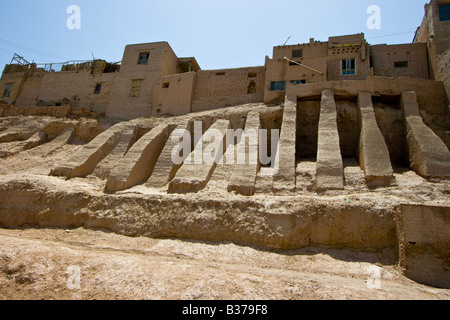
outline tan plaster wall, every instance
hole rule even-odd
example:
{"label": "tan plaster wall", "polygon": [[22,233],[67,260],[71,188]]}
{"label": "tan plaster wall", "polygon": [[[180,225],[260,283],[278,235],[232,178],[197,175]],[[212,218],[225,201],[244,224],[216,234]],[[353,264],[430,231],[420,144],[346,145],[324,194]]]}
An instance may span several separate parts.
{"label": "tan plaster wall", "polygon": [[188,72],[190,73],[176,74],[174,75],[161,77],[160,81],[154,86],[152,115],[182,115],[191,112],[191,108],[193,99],[197,76],[196,72]]}

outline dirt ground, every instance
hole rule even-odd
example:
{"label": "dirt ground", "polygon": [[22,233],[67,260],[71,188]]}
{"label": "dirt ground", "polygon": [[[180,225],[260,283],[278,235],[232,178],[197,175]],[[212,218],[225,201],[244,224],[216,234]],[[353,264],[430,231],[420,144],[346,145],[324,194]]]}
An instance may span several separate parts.
{"label": "dirt ground", "polygon": [[[0,299],[38,299],[53,300],[90,299],[205,300],[273,300],[359,299],[372,300],[382,299],[445,300],[450,299],[450,290],[438,289],[416,283],[404,277],[397,266],[387,263],[378,254],[358,253],[347,250],[334,250],[315,248],[281,252],[262,251],[255,248],[243,247],[228,243],[213,244],[194,241],[167,239],[132,238],[101,231],[81,229],[68,230],[46,229],[28,229],[16,230],[0,229]],[[376,270],[380,271],[378,284]]]}
{"label": "dirt ground", "polygon": [[[0,228],[0,299],[9,300],[35,299],[58,300],[120,299],[177,300],[268,300],[329,300],[334,299],[369,300],[383,299],[392,300],[450,300],[450,290],[434,288],[417,283],[405,277],[397,265],[398,259],[396,250],[373,253],[311,247],[299,250],[283,251],[272,251],[225,242],[211,243],[192,240],[170,239],[155,239],[147,237],[128,237],[110,232],[82,229],[37,229],[33,228],[11,229]],[[25,216],[31,211],[27,206],[27,194],[34,194],[35,202],[39,203],[39,189],[44,200],[48,198],[59,202],[48,206],[58,212],[76,205],[67,201],[83,200],[97,196],[104,200],[104,182],[94,177],[72,179],[71,181],[49,176],[50,170],[73,154],[83,142],[77,139],[44,156],[25,151],[0,160],[0,177],[5,188],[4,196],[8,205],[3,206],[5,216],[21,213]],[[349,205],[366,201],[382,206],[387,202],[391,207],[402,202],[449,204],[449,182],[428,182],[411,171],[397,168],[395,173],[396,185],[369,191],[364,184],[363,173],[358,165],[351,163],[345,165],[346,189],[337,195],[331,194],[329,202],[350,201]],[[226,189],[229,170],[224,166],[217,169],[204,193],[212,199],[226,199],[231,196]],[[309,190],[308,163],[300,163],[298,169],[299,195],[323,199]],[[164,197],[166,193],[138,186],[120,194],[137,198]],[[0,126],[5,137],[15,137],[29,127],[29,119],[23,125],[6,122]],[[142,217],[134,216],[126,205],[117,217],[124,225],[142,221]],[[73,213],[74,220],[88,217],[107,204],[93,203],[84,214]],[[88,137],[96,123],[84,126],[80,121],[76,130],[81,137]],[[269,208],[275,200],[263,192],[254,197],[260,202],[262,197]],[[46,210],[35,220],[44,223]],[[200,212],[197,216],[207,220],[209,216]],[[61,190],[73,197],[62,197]],[[279,210],[275,213],[289,213],[287,209]],[[56,121],[54,132],[61,125]],[[245,200],[237,203],[247,206]],[[63,215],[54,215],[50,217],[66,217]],[[381,217],[382,222],[390,219]],[[107,216],[106,209],[101,212]]]}

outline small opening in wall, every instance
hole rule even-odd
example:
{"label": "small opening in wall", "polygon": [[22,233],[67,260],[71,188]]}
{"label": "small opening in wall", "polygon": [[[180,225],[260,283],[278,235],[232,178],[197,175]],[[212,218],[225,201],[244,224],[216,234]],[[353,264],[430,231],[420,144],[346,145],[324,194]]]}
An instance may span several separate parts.
{"label": "small opening in wall", "polygon": [[217,77],[218,76],[222,76],[225,75],[225,72],[216,72]]}
{"label": "small opening in wall", "polygon": [[248,77],[250,78],[254,78],[257,77],[257,73],[253,72],[252,73],[248,73]]}
{"label": "small opening in wall", "polygon": [[147,52],[143,52],[139,54],[138,64],[141,65],[147,65],[149,60],[149,54],[151,53]]}
{"label": "small opening in wall", "polygon": [[96,85],[94,90],[94,94],[100,94],[102,86],[103,85],[99,83],[97,84]]}
{"label": "small opening in wall", "polygon": [[170,83],[163,83],[162,88],[169,88],[170,87]]}
{"label": "small opening in wall", "polygon": [[399,62],[394,62],[394,68],[403,68],[408,67],[408,61],[397,61]]}
{"label": "small opening in wall", "polygon": [[292,53],[292,57],[295,58],[302,57],[303,55],[303,50],[301,49],[297,49],[299,50],[293,50]]}
{"label": "small opening in wall", "polygon": [[249,94],[253,94],[256,93],[256,82],[254,81],[250,81],[250,84],[249,84],[247,93]]}
{"label": "small opening in wall", "polygon": [[13,84],[7,84],[5,87],[4,93],[3,94],[3,98],[9,98],[10,95],[12,90]]}

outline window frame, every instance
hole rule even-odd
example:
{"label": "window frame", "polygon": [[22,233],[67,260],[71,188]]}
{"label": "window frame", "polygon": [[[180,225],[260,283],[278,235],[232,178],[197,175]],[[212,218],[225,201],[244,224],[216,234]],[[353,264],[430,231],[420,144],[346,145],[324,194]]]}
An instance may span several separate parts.
{"label": "window frame", "polygon": [[14,84],[15,83],[7,83],[9,84],[5,84],[4,91],[2,97],[4,99],[6,99],[10,97]]}
{"label": "window frame", "polygon": [[131,82],[130,97],[140,97],[140,95],[143,79],[132,79]]}
{"label": "window frame", "polygon": [[409,62],[407,61],[394,61],[394,68],[405,68],[409,67]]}
{"label": "window frame", "polygon": [[97,95],[101,93],[102,87],[102,83],[97,83],[95,86],[94,91],[94,95]]}
{"label": "window frame", "polygon": [[439,19],[441,22],[446,21],[450,21],[450,4],[439,4],[438,7],[439,15]]}
{"label": "window frame", "polygon": [[303,56],[303,49],[296,49],[292,50],[292,58],[302,58]]}
{"label": "window frame", "polygon": [[270,86],[270,91],[285,91],[286,89],[286,82],[284,81],[271,81]]}
{"label": "window frame", "polygon": [[[141,65],[147,65],[149,64],[150,56],[150,52],[146,52],[146,51],[144,52],[140,52],[138,58],[138,63],[136,64]],[[143,60],[143,55],[146,55],[145,60]]]}
{"label": "window frame", "polygon": [[307,83],[307,80],[305,79],[301,79],[303,80],[290,80],[290,83],[296,85],[302,85]]}
{"label": "window frame", "polygon": [[[346,59],[341,59],[341,76],[352,76],[357,74],[357,71],[356,58],[344,58]],[[352,60],[353,62],[353,69],[352,67]],[[344,60],[345,62],[345,69],[344,66]],[[350,67],[349,65],[350,62]]]}

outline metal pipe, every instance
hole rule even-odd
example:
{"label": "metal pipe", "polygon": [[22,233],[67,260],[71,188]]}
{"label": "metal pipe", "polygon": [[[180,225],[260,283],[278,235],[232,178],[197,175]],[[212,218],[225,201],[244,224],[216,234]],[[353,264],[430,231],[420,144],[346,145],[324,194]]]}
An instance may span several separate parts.
{"label": "metal pipe", "polygon": [[296,64],[312,71],[317,73],[321,75],[325,74],[313,68],[307,66],[296,61],[289,59],[286,57],[283,58],[288,61]]}

